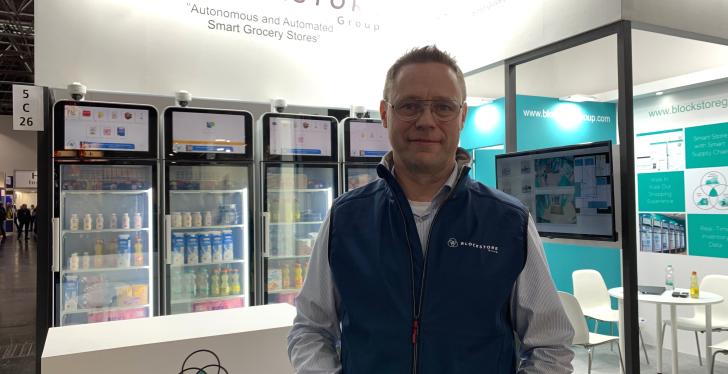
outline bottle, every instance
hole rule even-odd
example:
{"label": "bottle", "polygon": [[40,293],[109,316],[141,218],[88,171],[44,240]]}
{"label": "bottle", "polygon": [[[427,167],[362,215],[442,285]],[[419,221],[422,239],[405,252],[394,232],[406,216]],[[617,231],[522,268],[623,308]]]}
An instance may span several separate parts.
{"label": "bottle", "polygon": [[288,288],[293,288],[291,287],[290,276],[290,272],[288,264],[284,264],[281,269],[282,275],[282,283],[281,287],[285,289]]}
{"label": "bottle", "polygon": [[296,289],[301,289],[303,285],[303,273],[301,264],[297,262],[295,265],[294,270],[294,279],[295,285],[294,285]]}
{"label": "bottle", "polygon": [[108,253],[104,257],[104,261],[105,267],[113,268],[117,266],[118,242],[111,239],[108,244]]}
{"label": "bottle", "polygon": [[103,214],[99,213],[98,213],[95,220],[95,226],[96,230],[103,230],[104,228],[104,219]]}
{"label": "bottle", "polygon": [[240,278],[239,274],[238,269],[234,269],[231,278],[231,293],[234,294],[240,294],[241,292]]}
{"label": "bottle", "polygon": [[131,243],[130,236],[126,234],[118,235],[117,244],[117,267],[121,268],[130,267],[131,263]]}
{"label": "bottle", "polygon": [[136,235],[135,240],[133,247],[134,249],[134,253],[133,262],[134,266],[140,266],[138,267],[144,266],[143,244],[140,236]]}
{"label": "bottle", "polygon": [[100,239],[98,241],[97,239],[94,248],[94,268],[103,268],[104,266],[104,259],[103,255],[104,245],[104,241]]}
{"label": "bottle", "polygon": [[177,268],[176,269],[172,269],[171,274],[171,279],[170,283],[171,291],[173,300],[177,300],[182,298],[183,292],[182,282],[183,280],[182,273],[181,269]]}
{"label": "bottle", "polygon": [[222,296],[226,296],[230,294],[230,290],[229,279],[228,269],[223,269],[220,278],[220,295]]}
{"label": "bottle", "polygon": [[77,271],[79,268],[79,258],[77,254],[78,253],[72,253],[70,258],[69,261],[69,270],[72,271]]}
{"label": "bottle", "polygon": [[136,229],[141,229],[142,227],[142,217],[140,213],[135,213],[134,217],[133,226]]}
{"label": "bottle", "polygon": [[218,269],[214,269],[210,281],[210,296],[214,297],[219,296],[220,296],[220,270]]}
{"label": "bottle", "polygon": [[130,218],[128,213],[124,213],[122,217],[122,221],[121,226],[122,229],[129,229],[130,227]]}
{"label": "bottle", "polygon": [[118,226],[118,219],[116,213],[112,213],[110,219],[109,224],[109,228],[112,229],[116,229]]}
{"label": "bottle", "polygon": [[671,291],[673,291],[675,287],[674,286],[674,271],[672,265],[668,265],[665,270],[665,286],[666,290]]}
{"label": "bottle", "polygon": [[91,231],[93,228],[93,222],[90,213],[89,215],[88,213],[84,215],[83,224],[83,229],[86,231]]}
{"label": "bottle", "polygon": [[70,227],[69,227],[71,231],[78,231],[79,229],[80,223],[79,219],[78,214],[72,214],[70,220]]}
{"label": "bottle", "polygon": [[691,274],[690,283],[690,297],[694,299],[700,298],[699,297],[699,289],[697,272],[693,271]]}
{"label": "bottle", "polygon": [[81,256],[81,268],[85,270],[86,270],[90,269],[91,261],[91,259],[87,252],[83,252]]}
{"label": "bottle", "polygon": [[202,227],[203,221],[202,215],[201,212],[197,211],[199,212],[193,212],[192,215],[193,224],[191,224],[195,227]]}
{"label": "bottle", "polygon": [[212,212],[210,211],[206,211],[204,215],[204,226],[208,227],[213,225],[213,219]]}
{"label": "bottle", "polygon": [[206,269],[201,269],[197,274],[197,298],[205,298],[209,296],[209,283],[208,274]]}

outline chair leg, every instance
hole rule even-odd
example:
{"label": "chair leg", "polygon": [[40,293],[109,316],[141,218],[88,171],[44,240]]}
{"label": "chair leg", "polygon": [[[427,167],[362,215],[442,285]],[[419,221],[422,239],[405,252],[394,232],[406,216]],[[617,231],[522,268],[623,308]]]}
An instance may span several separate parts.
{"label": "chair leg", "polygon": [[621,349],[617,349],[618,353],[620,364],[622,371],[622,373],[626,373],[622,356],[621,351]]}
{"label": "chair leg", "polygon": [[650,364],[649,358],[646,349],[645,344],[642,333],[641,328],[638,328],[639,336],[644,354],[648,365]]}
{"label": "chair leg", "polygon": [[[614,324],[612,321],[610,324],[610,335],[614,336]],[[614,352],[614,341],[613,341],[611,342],[610,343],[610,351]]]}
{"label": "chair leg", "polygon": [[592,360],[592,355],[593,351],[591,350],[594,348],[587,348],[588,358],[588,374],[591,374]]}
{"label": "chair leg", "polygon": [[728,351],[723,350],[719,350],[715,352],[714,352],[712,357],[711,374],[714,374],[716,359],[717,355],[720,354],[728,354]]}
{"label": "chair leg", "polygon": [[660,345],[664,347],[664,339],[666,328],[666,322],[663,322],[662,329],[662,334],[660,340],[661,344]]}
{"label": "chair leg", "polygon": [[697,330],[696,332],[695,330],[695,335],[697,350],[699,362],[700,366],[703,366],[702,359],[702,355],[701,355],[699,339]]}

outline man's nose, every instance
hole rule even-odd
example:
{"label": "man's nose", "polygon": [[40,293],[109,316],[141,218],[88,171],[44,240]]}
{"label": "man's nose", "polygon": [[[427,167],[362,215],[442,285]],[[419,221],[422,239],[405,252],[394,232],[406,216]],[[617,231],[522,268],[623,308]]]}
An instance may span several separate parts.
{"label": "man's nose", "polygon": [[432,106],[429,104],[424,105],[420,114],[415,123],[416,127],[434,127],[436,120],[434,117],[432,110]]}

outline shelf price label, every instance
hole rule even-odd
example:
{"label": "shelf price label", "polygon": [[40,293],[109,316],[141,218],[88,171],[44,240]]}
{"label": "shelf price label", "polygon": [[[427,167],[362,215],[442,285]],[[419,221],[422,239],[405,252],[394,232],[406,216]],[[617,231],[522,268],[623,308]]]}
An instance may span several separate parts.
{"label": "shelf price label", "polygon": [[24,85],[13,85],[13,129],[23,131],[44,131],[43,101],[43,87]]}

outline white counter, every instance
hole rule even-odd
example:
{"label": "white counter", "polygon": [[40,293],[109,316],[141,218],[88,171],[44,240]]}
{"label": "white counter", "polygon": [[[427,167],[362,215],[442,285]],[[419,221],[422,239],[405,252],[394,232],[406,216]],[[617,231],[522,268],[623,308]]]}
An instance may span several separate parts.
{"label": "white counter", "polygon": [[[53,328],[49,330],[42,356],[42,374],[79,373],[127,374],[132,373],[181,373],[186,369],[219,364],[212,352],[219,357],[220,365],[230,373],[293,373],[288,360],[286,338],[295,316],[295,308],[286,303],[243,308],[82,325]],[[190,357],[183,368],[183,364],[190,354],[199,350],[207,350],[211,352],[199,352]],[[208,373],[217,372],[210,367]]]}

